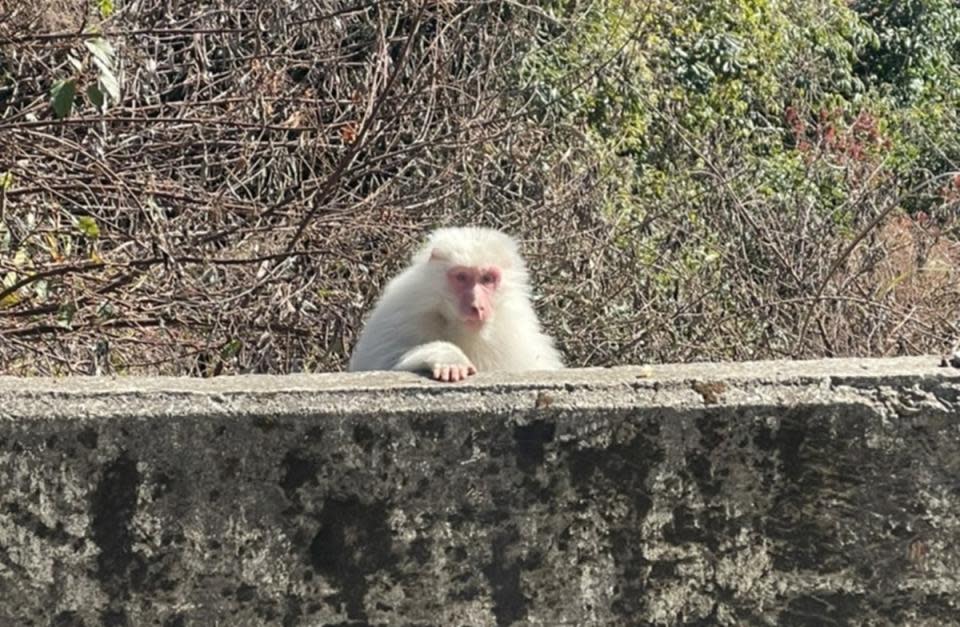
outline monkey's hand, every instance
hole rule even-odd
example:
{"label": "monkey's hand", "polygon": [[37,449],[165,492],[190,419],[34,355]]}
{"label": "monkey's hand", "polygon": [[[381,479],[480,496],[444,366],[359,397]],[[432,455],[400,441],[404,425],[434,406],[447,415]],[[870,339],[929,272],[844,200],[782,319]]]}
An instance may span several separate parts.
{"label": "monkey's hand", "polygon": [[442,381],[450,381],[454,382],[465,379],[469,376],[477,373],[476,369],[472,364],[464,365],[439,365],[434,365],[432,374],[434,379]]}
{"label": "monkey's hand", "polygon": [[476,373],[477,369],[459,347],[449,342],[437,341],[418,346],[403,355],[393,369],[409,371],[430,371],[434,379],[447,382],[454,382],[462,380]]}

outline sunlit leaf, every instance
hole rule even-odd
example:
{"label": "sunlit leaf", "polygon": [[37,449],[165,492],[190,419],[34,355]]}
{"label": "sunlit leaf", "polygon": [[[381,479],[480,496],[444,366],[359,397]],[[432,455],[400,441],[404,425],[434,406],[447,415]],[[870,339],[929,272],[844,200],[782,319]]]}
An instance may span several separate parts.
{"label": "sunlit leaf", "polygon": [[100,13],[103,18],[108,18],[114,13],[115,9],[115,5],[113,0],[98,0],[97,5]]}
{"label": "sunlit leaf", "polygon": [[5,190],[9,189],[12,185],[13,181],[13,176],[12,172],[5,172],[0,174],[0,189]]}
{"label": "sunlit leaf", "polygon": [[100,37],[89,38],[84,40],[84,45],[93,56],[95,61],[108,69],[113,69],[114,50],[111,44],[105,39]]}
{"label": "sunlit leaf", "polygon": [[101,72],[99,83],[110,97],[113,102],[119,102],[120,98],[120,91],[119,84],[115,76],[112,72]]}
{"label": "sunlit leaf", "polygon": [[[12,307],[21,302],[22,298],[16,290],[0,299],[0,309]],[[9,271],[4,275],[2,283],[0,283],[0,287],[8,288],[15,284],[19,279],[19,275],[13,271]]]}
{"label": "sunlit leaf", "polygon": [[0,309],[10,308],[20,303],[22,299],[16,291],[12,293],[8,294],[1,299],[0,300]]}
{"label": "sunlit leaf", "polygon": [[97,316],[102,319],[109,319],[115,317],[115,312],[113,304],[109,301],[104,301],[98,306],[97,311]]}
{"label": "sunlit leaf", "polygon": [[82,61],[72,54],[68,54],[67,57],[68,61],[72,66],[77,73],[82,72],[84,68]]}
{"label": "sunlit leaf", "polygon": [[99,237],[100,231],[99,227],[95,219],[89,216],[82,216],[77,219],[76,224],[77,228],[85,235],[90,238],[95,238]]}
{"label": "sunlit leaf", "polygon": [[119,83],[114,72],[115,50],[107,40],[101,37],[85,39],[84,44],[93,57],[94,64],[99,70],[98,78],[100,86],[114,102],[119,102]]}
{"label": "sunlit leaf", "polygon": [[54,84],[51,90],[52,104],[56,118],[65,118],[70,114],[72,107],[76,91],[76,84],[73,79],[59,80]]}
{"label": "sunlit leaf", "polygon": [[49,285],[47,281],[43,280],[38,280],[34,285],[34,290],[40,302],[45,302],[47,299],[49,291]]}

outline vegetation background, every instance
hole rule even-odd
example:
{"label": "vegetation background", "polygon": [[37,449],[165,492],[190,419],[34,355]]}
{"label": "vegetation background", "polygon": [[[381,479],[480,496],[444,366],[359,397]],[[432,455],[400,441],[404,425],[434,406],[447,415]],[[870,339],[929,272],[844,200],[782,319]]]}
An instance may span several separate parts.
{"label": "vegetation background", "polygon": [[481,222],[520,235],[537,281],[538,308],[572,365],[944,352],[960,334],[960,5],[950,0],[645,0],[404,0],[192,0],[35,0],[0,4],[0,372],[11,374],[216,374],[341,369],[372,299],[429,228]]}

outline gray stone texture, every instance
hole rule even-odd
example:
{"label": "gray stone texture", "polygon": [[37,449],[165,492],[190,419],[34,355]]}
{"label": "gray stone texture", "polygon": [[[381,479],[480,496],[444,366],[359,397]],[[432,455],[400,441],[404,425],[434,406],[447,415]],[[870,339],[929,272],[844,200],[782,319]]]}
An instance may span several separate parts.
{"label": "gray stone texture", "polygon": [[85,378],[57,380],[0,378],[0,625],[116,625],[209,626],[282,625],[582,625],[717,624],[730,625],[957,624],[960,613],[960,372],[928,358],[631,367],[477,377],[464,384],[437,384],[411,374],[310,375],[192,379]]}

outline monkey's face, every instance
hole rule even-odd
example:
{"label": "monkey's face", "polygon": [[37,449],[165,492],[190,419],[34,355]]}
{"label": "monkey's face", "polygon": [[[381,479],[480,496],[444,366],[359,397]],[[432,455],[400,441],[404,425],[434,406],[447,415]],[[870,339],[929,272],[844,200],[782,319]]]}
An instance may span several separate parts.
{"label": "monkey's face", "polygon": [[491,320],[494,314],[497,292],[501,285],[502,273],[498,266],[454,266],[447,269],[446,276],[447,287],[458,318],[467,329],[478,331]]}

